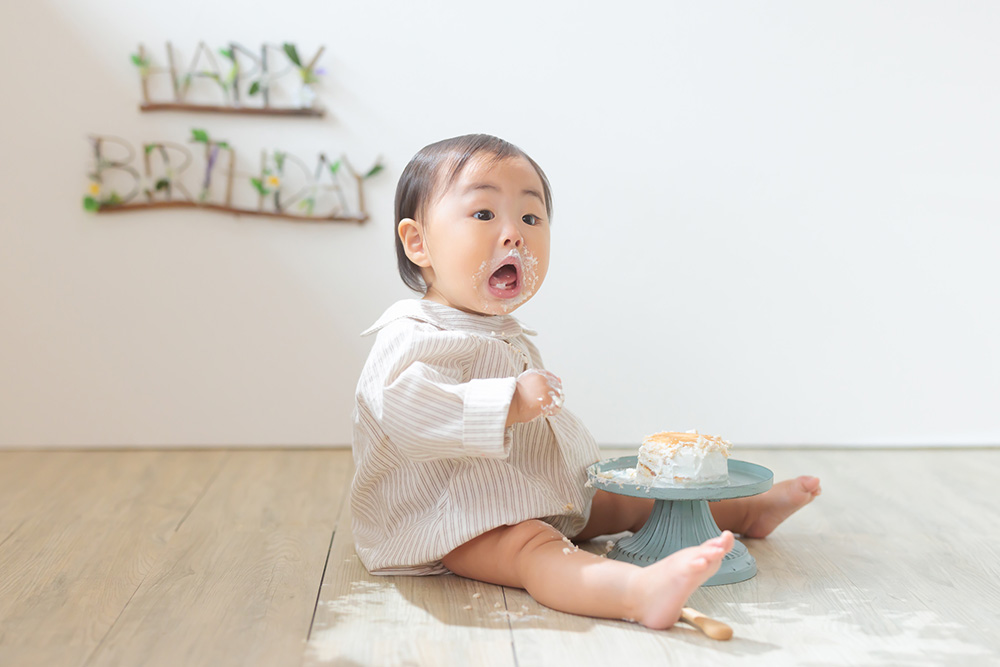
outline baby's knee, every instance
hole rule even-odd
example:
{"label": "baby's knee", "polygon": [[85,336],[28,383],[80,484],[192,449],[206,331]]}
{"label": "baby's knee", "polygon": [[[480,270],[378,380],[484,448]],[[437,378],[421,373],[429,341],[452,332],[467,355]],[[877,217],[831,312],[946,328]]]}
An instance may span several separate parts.
{"label": "baby's knee", "polygon": [[552,526],[540,520],[532,519],[510,526],[501,539],[505,553],[521,554],[532,551],[540,546],[553,541],[562,541],[565,537]]}

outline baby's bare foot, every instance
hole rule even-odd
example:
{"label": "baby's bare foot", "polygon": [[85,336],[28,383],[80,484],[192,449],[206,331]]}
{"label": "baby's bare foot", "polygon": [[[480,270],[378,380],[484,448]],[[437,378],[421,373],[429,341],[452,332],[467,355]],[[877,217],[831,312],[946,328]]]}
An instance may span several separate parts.
{"label": "baby's bare foot", "polygon": [[810,502],[821,493],[820,481],[817,477],[801,476],[792,480],[786,480],[775,485],[762,495],[752,498],[746,521],[747,528],[740,533],[749,538],[762,538],[767,536],[781,523],[797,510]]}
{"label": "baby's bare foot", "polygon": [[733,547],[734,540],[732,532],[726,531],[718,537],[707,541],[698,546],[683,549],[654,564],[641,569],[632,583],[635,600],[635,615],[634,620],[651,629],[667,629],[679,620],[682,608],[690,595],[719,569],[722,559]]}

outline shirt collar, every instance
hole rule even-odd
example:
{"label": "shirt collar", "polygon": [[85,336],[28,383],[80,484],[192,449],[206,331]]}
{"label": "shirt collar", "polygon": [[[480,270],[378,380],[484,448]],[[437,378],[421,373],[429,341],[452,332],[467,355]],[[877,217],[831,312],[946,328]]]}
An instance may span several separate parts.
{"label": "shirt collar", "polygon": [[393,321],[404,318],[415,319],[432,325],[444,330],[474,333],[504,339],[512,338],[522,334],[537,335],[535,331],[525,328],[512,315],[477,315],[468,313],[426,299],[406,299],[397,302],[388,308],[375,323],[360,335],[366,336],[376,332]]}

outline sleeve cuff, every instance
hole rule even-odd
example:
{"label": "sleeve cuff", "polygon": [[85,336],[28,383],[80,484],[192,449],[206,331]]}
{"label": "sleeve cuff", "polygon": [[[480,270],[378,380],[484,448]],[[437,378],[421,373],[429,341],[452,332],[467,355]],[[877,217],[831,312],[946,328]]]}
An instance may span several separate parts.
{"label": "sleeve cuff", "polygon": [[512,441],[511,430],[506,427],[506,422],[516,385],[516,377],[508,378],[482,379],[471,380],[468,384],[463,407],[463,445],[474,455],[496,458],[503,458],[507,456]]}

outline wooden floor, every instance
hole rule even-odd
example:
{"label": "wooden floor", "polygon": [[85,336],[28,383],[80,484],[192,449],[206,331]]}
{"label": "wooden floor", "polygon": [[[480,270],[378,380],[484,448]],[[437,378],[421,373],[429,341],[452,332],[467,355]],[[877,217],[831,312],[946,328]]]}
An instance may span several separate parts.
{"label": "wooden floor", "polygon": [[742,449],[739,457],[770,467],[779,479],[806,472],[822,476],[824,495],[765,540],[746,540],[760,573],[748,582],[698,590],[689,604],[732,625],[736,634],[730,642],[713,642],[684,625],[658,633],[630,623],[571,616],[541,607],[523,592],[451,577],[370,577],[354,554],[346,495],[351,473],[350,453],[344,450],[52,452],[0,452],[0,666],[150,665],[183,666],[262,665],[529,665],[650,664],[887,665],[1000,664],[1000,450],[802,451]]}

